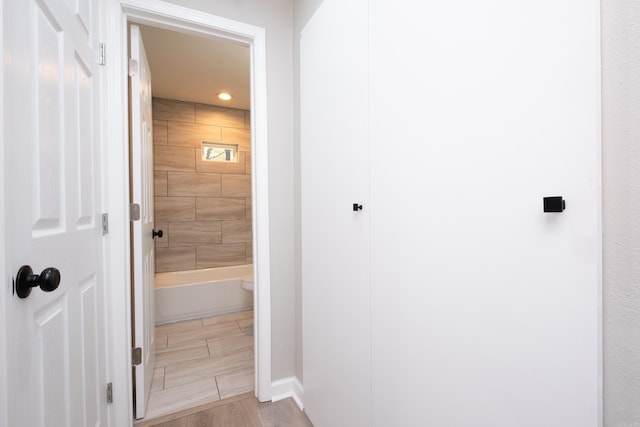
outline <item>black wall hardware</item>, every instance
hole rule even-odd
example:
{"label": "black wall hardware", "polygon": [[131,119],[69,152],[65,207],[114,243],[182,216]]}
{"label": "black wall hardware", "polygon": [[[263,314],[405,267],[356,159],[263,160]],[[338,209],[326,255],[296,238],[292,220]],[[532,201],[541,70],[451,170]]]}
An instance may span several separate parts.
{"label": "black wall hardware", "polygon": [[560,196],[553,197],[543,197],[543,204],[544,212],[563,212],[566,207],[566,203],[564,199]]}
{"label": "black wall hardware", "polygon": [[163,236],[163,230],[154,230],[156,229],[152,230],[152,237],[154,240],[156,236],[160,238],[164,237]]}
{"label": "black wall hardware", "polygon": [[58,269],[54,268],[45,268],[40,275],[34,275],[30,266],[26,265],[21,267],[17,275],[15,285],[15,291],[20,298],[25,298],[29,296],[33,287],[39,286],[44,292],[50,292],[58,288],[60,281],[60,273]]}
{"label": "black wall hardware", "polygon": [[357,203],[354,203],[353,206],[353,211],[357,212],[358,211],[363,209],[363,206]]}

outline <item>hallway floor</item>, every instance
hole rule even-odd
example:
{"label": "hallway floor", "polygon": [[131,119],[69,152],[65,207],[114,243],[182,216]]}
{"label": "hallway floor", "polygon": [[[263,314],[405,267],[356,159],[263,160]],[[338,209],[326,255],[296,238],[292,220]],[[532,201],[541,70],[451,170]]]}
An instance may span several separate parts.
{"label": "hallway floor", "polygon": [[145,425],[145,427],[277,427],[314,427],[304,412],[300,410],[292,398],[289,398],[275,402],[260,403],[250,392],[220,401],[214,402],[194,412],[190,412],[180,416],[174,417],[170,420],[158,420]]}
{"label": "hallway floor", "polygon": [[254,390],[254,361],[253,310],[240,312],[164,325],[156,326],[156,366],[146,415],[143,421],[148,421],[169,414],[224,399]]}

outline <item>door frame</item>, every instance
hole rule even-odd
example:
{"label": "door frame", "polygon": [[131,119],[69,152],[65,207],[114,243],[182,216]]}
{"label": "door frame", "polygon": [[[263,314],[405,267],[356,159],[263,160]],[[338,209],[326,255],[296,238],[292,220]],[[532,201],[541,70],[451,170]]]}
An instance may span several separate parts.
{"label": "door frame", "polygon": [[[0,284],[0,321],[2,325],[0,327],[0,376],[3,380],[0,383],[0,425],[7,425],[7,409],[8,385],[6,380],[9,367],[6,362],[7,350],[7,343],[6,334],[9,324],[6,313],[8,306],[8,302],[11,297],[12,285],[9,274],[6,270],[6,256],[5,213],[6,201],[4,160],[0,161],[0,186],[3,195],[0,198],[0,243],[0,276],[3,280]],[[0,130],[0,152],[3,160],[5,157],[4,118],[4,67],[0,67]],[[3,31],[0,31],[0,57],[4,58],[4,46]],[[0,22],[3,22],[4,16],[3,11],[4,5],[4,1],[0,1]]]}
{"label": "door frame", "polygon": [[106,194],[110,208],[110,239],[107,250],[111,304],[108,321],[111,326],[110,336],[113,350],[110,377],[113,382],[113,402],[109,425],[130,425],[132,420],[131,335],[130,256],[130,237],[128,212],[129,176],[128,77],[126,65],[128,60],[128,40],[127,27],[129,23],[138,23],[199,36],[221,38],[250,47],[251,69],[251,131],[252,161],[253,240],[255,289],[254,296],[255,396],[261,401],[271,401],[271,330],[268,168],[266,50],[266,31],[262,28],[161,1],[149,0],[110,0],[103,22],[105,41],[107,47],[105,88],[106,102],[103,131],[108,141],[115,141],[105,147],[108,156]]}

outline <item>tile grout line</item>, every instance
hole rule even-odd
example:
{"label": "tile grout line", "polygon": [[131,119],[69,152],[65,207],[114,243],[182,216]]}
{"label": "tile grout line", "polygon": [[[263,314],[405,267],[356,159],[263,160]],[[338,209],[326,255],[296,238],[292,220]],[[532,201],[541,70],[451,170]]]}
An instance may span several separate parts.
{"label": "tile grout line", "polygon": [[217,376],[214,376],[214,380],[216,385],[216,388],[219,400],[221,400],[220,389],[218,383]]}
{"label": "tile grout line", "polygon": [[162,367],[163,374],[162,389],[165,390],[166,378],[166,365]]}

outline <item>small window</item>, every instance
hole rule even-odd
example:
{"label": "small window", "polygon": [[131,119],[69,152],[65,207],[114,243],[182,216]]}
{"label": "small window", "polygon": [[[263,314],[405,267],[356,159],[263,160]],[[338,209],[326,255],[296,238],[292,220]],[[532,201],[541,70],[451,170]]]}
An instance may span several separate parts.
{"label": "small window", "polygon": [[202,156],[203,160],[207,161],[226,162],[237,162],[237,157],[238,145],[227,144],[210,142],[202,141]]}

